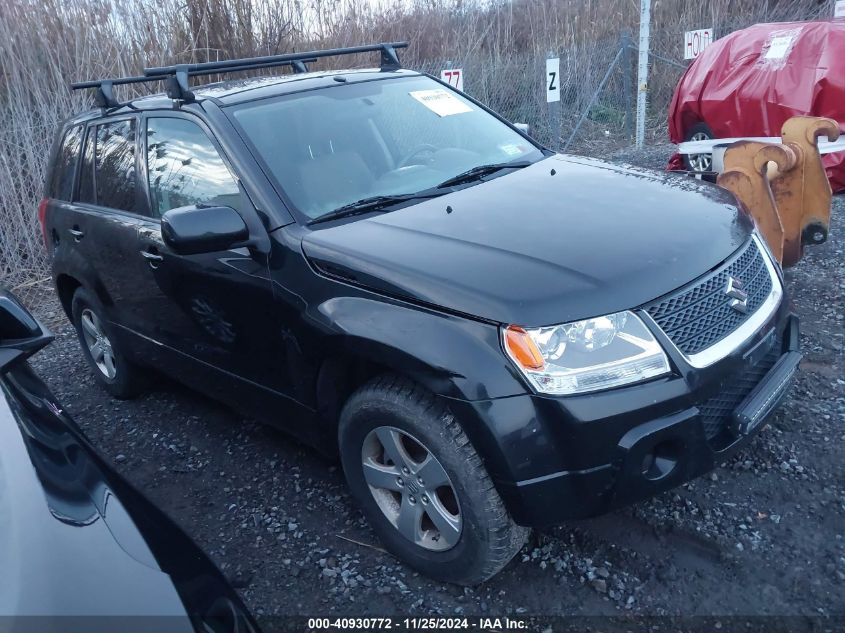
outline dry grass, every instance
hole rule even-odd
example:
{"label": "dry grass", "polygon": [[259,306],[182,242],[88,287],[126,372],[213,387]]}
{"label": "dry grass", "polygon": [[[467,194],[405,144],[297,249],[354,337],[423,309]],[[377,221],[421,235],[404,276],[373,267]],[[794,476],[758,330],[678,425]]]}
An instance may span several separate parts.
{"label": "dry grass", "polygon": [[[526,93],[534,93],[534,78],[514,83],[513,77],[534,77],[523,69],[540,64],[549,50],[560,52],[564,77],[573,111],[581,106],[614,54],[621,30],[637,30],[639,9],[636,0],[412,0],[407,3],[376,4],[364,0],[46,0],[4,0],[0,5],[0,283],[15,285],[44,277],[44,260],[34,211],[41,196],[47,152],[56,126],[62,119],[87,106],[90,95],[69,92],[69,82],[91,78],[139,73],[144,66],[285,52],[312,48],[409,39],[413,44],[404,57],[406,65],[434,70],[446,60],[471,64],[476,68],[470,92],[524,119]],[[679,57],[682,30],[713,26],[718,34],[762,20],[808,19],[830,11],[827,0],[655,0],[653,12],[653,51],[675,58]],[[656,71],[651,85],[656,102],[666,102],[679,73]],[[324,61],[328,64],[362,64],[362,59]],[[539,93],[535,111],[543,112]],[[534,96],[526,101],[534,108]]]}

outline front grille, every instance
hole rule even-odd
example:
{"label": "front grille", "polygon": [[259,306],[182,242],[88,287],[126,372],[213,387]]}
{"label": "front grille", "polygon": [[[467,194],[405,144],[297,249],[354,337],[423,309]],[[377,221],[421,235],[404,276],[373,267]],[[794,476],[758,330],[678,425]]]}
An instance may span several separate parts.
{"label": "front grille", "polygon": [[705,434],[708,440],[712,440],[730,427],[731,419],[733,412],[771,369],[777,361],[782,352],[782,341],[778,337],[769,353],[755,365],[744,369],[742,373],[728,378],[724,383],[721,391],[698,406]]}
{"label": "front grille", "polygon": [[[760,250],[753,238],[720,268],[701,279],[646,307],[647,311],[657,324],[684,354],[691,355],[710,347],[734,331],[762,305],[772,290],[772,280]],[[746,313],[741,313],[730,306],[731,298],[725,295],[729,277],[742,281],[748,297]]]}

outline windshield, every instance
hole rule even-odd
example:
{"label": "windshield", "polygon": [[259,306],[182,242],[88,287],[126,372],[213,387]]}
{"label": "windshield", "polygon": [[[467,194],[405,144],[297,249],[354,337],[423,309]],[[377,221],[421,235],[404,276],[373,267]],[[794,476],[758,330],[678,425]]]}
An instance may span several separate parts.
{"label": "windshield", "polygon": [[234,117],[255,150],[296,208],[309,219],[314,219],[357,201],[377,196],[389,196],[414,193],[428,189],[478,166],[539,160],[543,155],[536,146],[498,120],[457,93],[426,77],[394,79],[345,84],[243,104],[234,108]]}

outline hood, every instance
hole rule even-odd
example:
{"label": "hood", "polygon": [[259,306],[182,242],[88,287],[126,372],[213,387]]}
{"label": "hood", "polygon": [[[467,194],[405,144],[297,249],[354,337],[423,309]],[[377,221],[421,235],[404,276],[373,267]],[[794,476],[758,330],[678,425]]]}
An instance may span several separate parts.
{"label": "hood", "polygon": [[688,177],[624,167],[589,159],[555,155],[526,168],[404,209],[313,231],[303,239],[304,253],[321,269],[377,291],[500,323],[514,323],[529,327],[560,323],[637,307],[682,286],[720,264],[747,240],[753,227],[748,215],[738,210],[734,196],[723,189]]}

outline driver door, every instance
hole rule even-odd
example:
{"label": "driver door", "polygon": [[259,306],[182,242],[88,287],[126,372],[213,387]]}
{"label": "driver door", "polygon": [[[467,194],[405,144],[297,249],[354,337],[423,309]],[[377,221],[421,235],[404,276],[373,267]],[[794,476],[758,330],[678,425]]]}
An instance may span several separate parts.
{"label": "driver door", "polygon": [[242,404],[242,389],[277,390],[273,377],[279,375],[278,366],[285,361],[267,340],[272,328],[273,294],[265,255],[243,248],[189,255],[176,254],[162,240],[160,218],[168,210],[189,205],[230,206],[244,216],[256,212],[205,126],[197,119],[188,115],[168,113],[143,117],[142,125],[145,178],[149,192],[151,216],[139,228],[138,262],[144,272],[140,275],[144,301],[138,303],[145,329],[141,334],[153,343],[151,353],[158,355],[163,370],[215,396]]}

